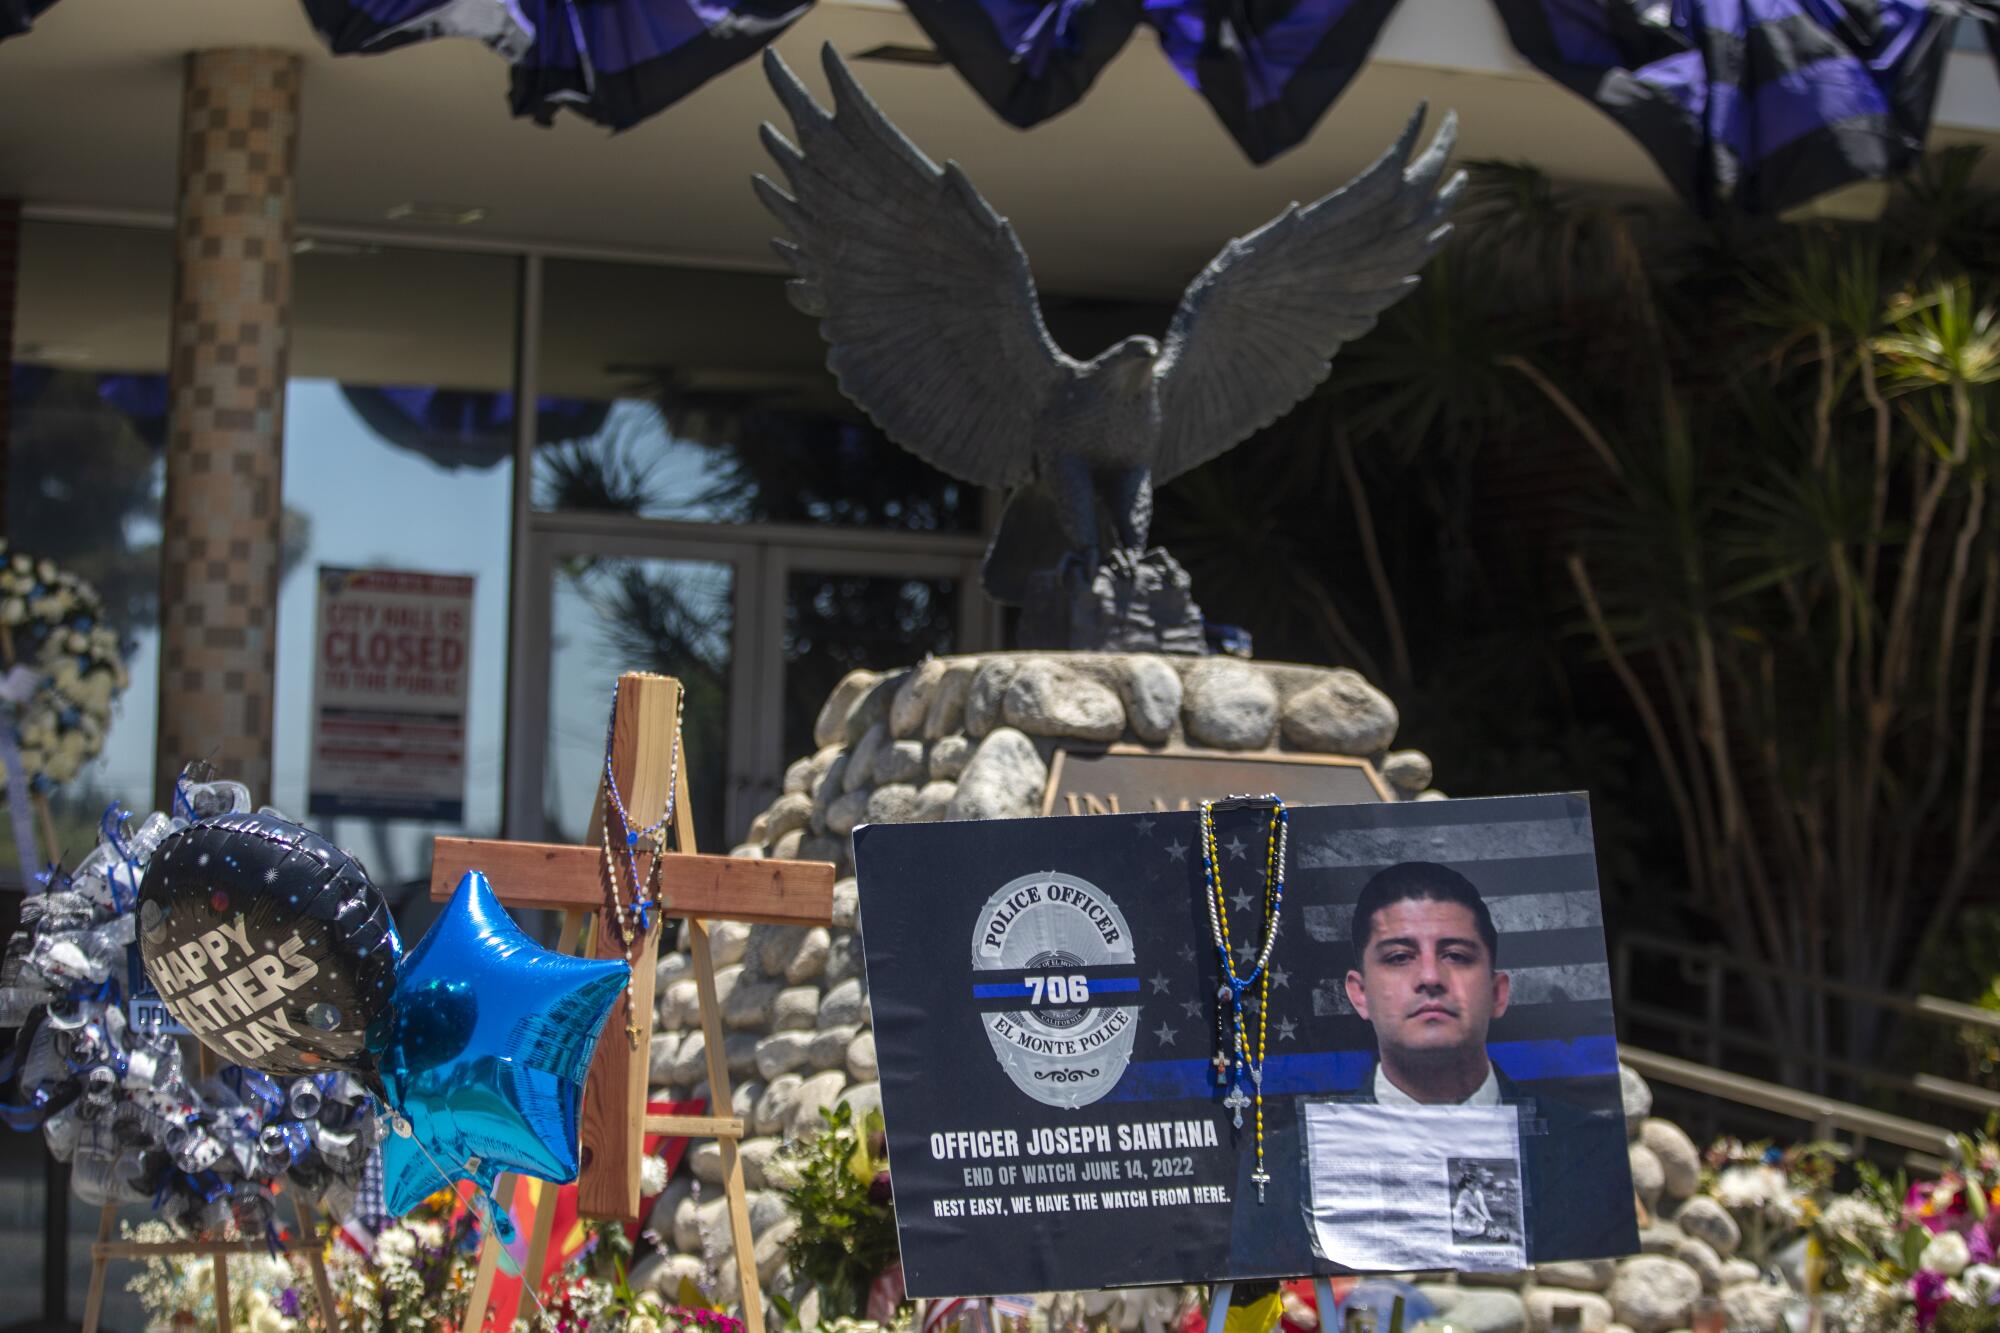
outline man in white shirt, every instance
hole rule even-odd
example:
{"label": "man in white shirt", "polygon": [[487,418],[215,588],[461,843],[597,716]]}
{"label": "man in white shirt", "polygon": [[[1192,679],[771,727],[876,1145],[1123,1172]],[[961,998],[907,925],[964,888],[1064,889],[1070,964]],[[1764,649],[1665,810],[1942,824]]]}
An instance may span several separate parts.
{"label": "man in white shirt", "polygon": [[1380,1104],[1445,1104],[1496,1105],[1508,1100],[1486,1050],[1488,1027],[1508,1010],[1509,974],[1496,968],[1497,934],[1488,909],[1472,884],[1455,869],[1427,862],[1408,862],[1386,868],[1369,880],[1356,903],[1351,930],[1355,961],[1345,978],[1346,993],[1356,1012],[1374,1027],[1380,1056],[1372,1079],[1373,1100]]}
{"label": "man in white shirt", "polygon": [[1351,923],[1352,964],[1345,978],[1345,991],[1356,1012],[1373,1026],[1379,1052],[1376,1068],[1348,1100],[1386,1105],[1510,1105],[1518,1110],[1528,1259],[1538,1261],[1603,1254],[1606,1238],[1633,1235],[1622,1107],[1595,1112],[1517,1084],[1494,1066],[1487,1049],[1489,1026],[1507,1012],[1511,991],[1509,975],[1496,967],[1497,931],[1480,893],[1462,873],[1444,865],[1410,861],[1385,868],[1364,885]]}

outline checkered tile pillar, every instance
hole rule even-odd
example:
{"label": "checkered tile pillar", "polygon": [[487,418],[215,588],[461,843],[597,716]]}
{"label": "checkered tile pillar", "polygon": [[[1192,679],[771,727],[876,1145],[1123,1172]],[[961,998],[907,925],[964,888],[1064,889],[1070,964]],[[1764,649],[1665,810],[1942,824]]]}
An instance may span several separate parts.
{"label": "checkered tile pillar", "polygon": [[173,778],[189,759],[209,758],[223,775],[246,783],[259,802],[270,798],[281,515],[283,408],[288,369],[301,64],[292,53],[218,49],[188,56],[184,83],[162,550],[160,687],[157,734],[156,806],[166,808]]}

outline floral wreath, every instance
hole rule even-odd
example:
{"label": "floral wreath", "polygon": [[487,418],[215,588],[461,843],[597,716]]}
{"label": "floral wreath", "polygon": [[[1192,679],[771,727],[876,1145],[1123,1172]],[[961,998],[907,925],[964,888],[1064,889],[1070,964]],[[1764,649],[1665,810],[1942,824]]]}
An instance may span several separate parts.
{"label": "floral wreath", "polygon": [[[114,700],[130,683],[124,661],[126,646],[116,631],[104,622],[103,602],[93,586],[50,561],[13,550],[0,538],[0,634],[4,634],[6,665],[33,673],[32,693],[18,701],[12,725],[22,767],[32,791],[45,793],[70,779],[102,750]],[[11,775],[0,771],[0,792]]]}

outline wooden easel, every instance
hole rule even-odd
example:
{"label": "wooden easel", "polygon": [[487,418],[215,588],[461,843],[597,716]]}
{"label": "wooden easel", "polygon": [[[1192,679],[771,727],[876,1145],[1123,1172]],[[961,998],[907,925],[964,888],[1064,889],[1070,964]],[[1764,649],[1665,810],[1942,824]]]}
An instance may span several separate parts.
{"label": "wooden easel", "polygon": [[[111,1239],[117,1212],[116,1205],[105,1204],[101,1212],[97,1238],[91,1247],[92,1269],[81,1333],[96,1333],[100,1322],[109,1262],[113,1259],[208,1256],[212,1259],[217,1333],[231,1333],[230,1294],[226,1263],[230,1254],[267,1254],[269,1248],[264,1240],[132,1242]],[[294,1194],[293,1201],[300,1236],[286,1252],[296,1259],[302,1246],[319,1305],[320,1326],[324,1333],[339,1333],[332,1291],[325,1269],[323,1251],[325,1238],[303,1201]]]}
{"label": "wooden easel", "polygon": [[[834,867],[829,863],[760,860],[696,855],[685,756],[674,766],[681,685],[670,677],[630,672],[620,677],[612,733],[612,771],[627,810],[639,820],[665,808],[669,770],[675,770],[673,851],[660,866],[661,905],[632,956],[631,1018],[638,1031],[636,1043],[627,1036],[624,1002],[613,1009],[596,1048],[583,1100],[579,1214],[636,1221],[645,1133],[718,1139],[746,1333],[765,1333],[738,1143],[747,1133],[741,1116],[656,1116],[645,1113],[654,1004],[654,959],[663,918],[686,917],[702,1015],[711,1109],[727,1112],[733,1104],[707,921],[720,919],[790,925],[830,925]],[[628,830],[600,782],[587,845],[576,846],[439,837],[434,843],[431,897],[445,902],[467,870],[480,869],[509,908],[553,910],[563,914],[558,949],[572,952],[585,937],[583,919],[604,905],[603,839],[622,846]],[[479,1333],[499,1263],[498,1243],[491,1235],[484,1241],[462,1329]],[[535,1210],[523,1281],[537,1282],[544,1266],[554,1218],[554,1189],[544,1189]],[[612,930],[592,929],[584,946],[590,957],[624,959],[627,953]],[[640,854],[641,879],[650,875],[652,857]],[[500,1189],[511,1197],[520,1183],[509,1178]]]}

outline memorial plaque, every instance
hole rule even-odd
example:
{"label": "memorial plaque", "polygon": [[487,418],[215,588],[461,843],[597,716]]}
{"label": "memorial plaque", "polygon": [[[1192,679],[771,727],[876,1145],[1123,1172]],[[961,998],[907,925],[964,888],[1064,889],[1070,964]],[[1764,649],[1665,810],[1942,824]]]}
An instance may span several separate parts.
{"label": "memorial plaque", "polygon": [[[1205,881],[1198,811],[870,826],[855,830],[860,915],[905,1281],[914,1298],[1417,1269],[1497,1270],[1631,1252],[1638,1244],[1588,805],[1580,795],[1290,807],[1284,894],[1266,971],[1250,976],[1270,921],[1264,882],[1272,815],[1262,803],[1226,805],[1213,819],[1223,895]],[[1239,1029],[1216,938],[1224,920],[1245,1007]]]}
{"label": "memorial plaque", "polygon": [[1200,749],[1157,750],[1118,744],[1105,749],[1058,749],[1053,756],[1042,808],[1043,815],[1118,814],[1193,810],[1201,799],[1224,794],[1273,792],[1293,805],[1340,805],[1388,802],[1394,797],[1368,760],[1342,756],[1295,754],[1263,755]]}

